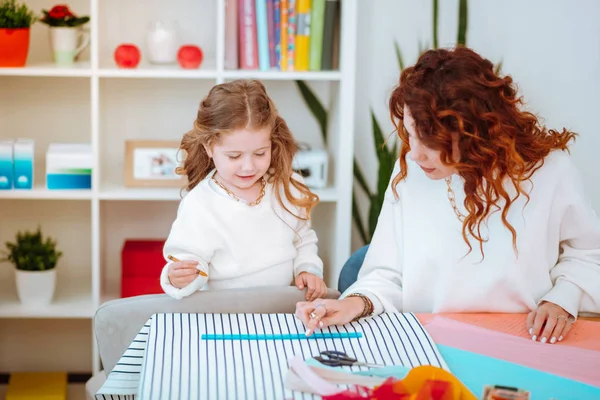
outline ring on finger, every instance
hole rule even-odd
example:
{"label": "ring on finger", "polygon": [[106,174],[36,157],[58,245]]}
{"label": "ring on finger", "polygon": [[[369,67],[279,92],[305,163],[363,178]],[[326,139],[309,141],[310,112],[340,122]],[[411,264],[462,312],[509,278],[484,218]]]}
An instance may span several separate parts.
{"label": "ring on finger", "polygon": [[321,316],[320,316],[313,311],[314,312],[311,312],[309,316],[310,316],[311,319],[315,319],[320,320],[321,318]]}
{"label": "ring on finger", "polygon": [[320,303],[316,305],[315,308],[315,312],[317,308],[322,307],[325,311],[326,313],[327,311],[327,310],[324,304],[322,303]]}

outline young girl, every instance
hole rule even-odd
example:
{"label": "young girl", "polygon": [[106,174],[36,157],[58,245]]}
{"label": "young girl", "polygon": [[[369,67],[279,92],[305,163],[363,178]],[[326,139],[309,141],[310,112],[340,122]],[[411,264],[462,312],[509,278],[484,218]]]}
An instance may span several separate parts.
{"label": "young girl", "polygon": [[306,298],[312,300],[325,295],[327,288],[323,280],[323,264],[317,253],[317,237],[310,224],[310,214],[318,199],[292,170],[292,162],[296,147],[293,136],[260,82],[240,80],[214,86],[201,104],[192,130],[184,135],[180,147],[187,154],[183,164],[176,173],[186,175],[188,180],[187,193],[181,202],[164,249],[165,258],[171,261],[165,265],[161,275],[161,286],[166,293],[177,299],[187,296],[200,289],[217,289],[268,286],[287,286],[293,283],[300,289],[307,289]]}

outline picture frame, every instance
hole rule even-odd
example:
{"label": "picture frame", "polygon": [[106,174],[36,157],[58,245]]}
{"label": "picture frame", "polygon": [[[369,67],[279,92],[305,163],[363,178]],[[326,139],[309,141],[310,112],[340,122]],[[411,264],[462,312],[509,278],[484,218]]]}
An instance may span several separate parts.
{"label": "picture frame", "polygon": [[180,160],[179,145],[180,147],[180,141],[158,140],[126,140],[125,145],[124,180],[125,187],[150,188],[183,188],[186,183],[185,177],[175,173],[175,168],[179,166]]}

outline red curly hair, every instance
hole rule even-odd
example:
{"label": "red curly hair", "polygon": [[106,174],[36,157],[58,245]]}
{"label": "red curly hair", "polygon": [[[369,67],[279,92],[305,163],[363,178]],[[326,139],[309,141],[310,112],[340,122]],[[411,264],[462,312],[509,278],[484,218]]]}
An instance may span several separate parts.
{"label": "red curly hair", "polygon": [[[482,256],[484,239],[481,234],[480,225],[493,209],[502,210],[502,222],[512,234],[513,246],[516,252],[516,231],[506,219],[511,204],[521,195],[529,197],[520,184],[527,180],[543,165],[545,157],[555,149],[568,150],[568,144],[577,135],[563,128],[562,132],[546,129],[532,113],[521,110],[523,103],[510,76],[498,76],[494,71],[494,65],[470,49],[461,46],[450,50],[444,49],[429,50],[420,56],[416,64],[404,70],[401,74],[399,84],[394,90],[389,101],[390,114],[402,143],[399,156],[400,172],[393,179],[394,195],[399,197],[395,186],[407,176],[406,156],[410,149],[408,134],[403,128],[404,106],[408,108],[415,121],[416,132],[424,146],[439,151],[441,162],[454,168],[464,180],[465,201],[464,205],[468,213],[463,222],[462,235],[471,252],[472,248],[467,237],[468,233],[478,241]],[[460,160],[456,163],[452,158],[453,136],[458,138]],[[511,199],[503,183],[508,178],[517,191],[516,197]],[[505,202],[503,208],[499,205],[501,201]]]}

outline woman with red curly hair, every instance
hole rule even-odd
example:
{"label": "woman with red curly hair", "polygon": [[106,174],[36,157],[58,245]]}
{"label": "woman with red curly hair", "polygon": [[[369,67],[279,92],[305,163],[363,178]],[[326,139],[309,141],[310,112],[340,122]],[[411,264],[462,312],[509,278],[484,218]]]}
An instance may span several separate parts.
{"label": "woman with red curly hair", "polygon": [[495,75],[492,63],[464,46],[451,50],[442,49],[426,51],[415,65],[405,70],[389,101],[390,112],[403,145],[370,246],[356,283],[344,292],[341,300],[320,300],[298,303],[296,314],[308,327],[307,335],[320,327],[340,324],[386,311],[423,312],[427,313],[460,312],[528,313],[527,328],[533,340],[554,343],[563,339],[580,312],[600,312],[600,224],[584,193],[580,176],[568,153],[568,146],[575,136],[574,132],[549,130],[532,114],[521,109],[522,103],[511,77]]}

